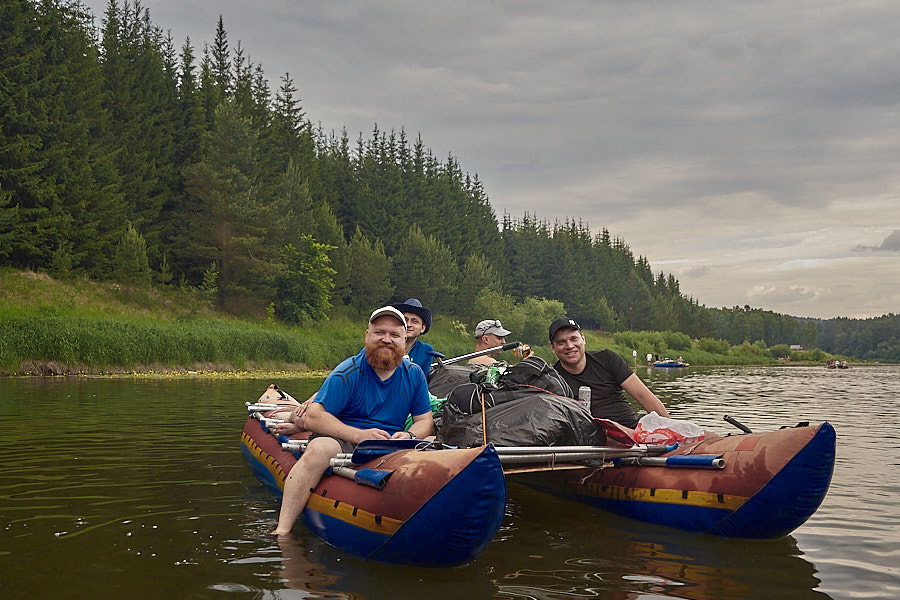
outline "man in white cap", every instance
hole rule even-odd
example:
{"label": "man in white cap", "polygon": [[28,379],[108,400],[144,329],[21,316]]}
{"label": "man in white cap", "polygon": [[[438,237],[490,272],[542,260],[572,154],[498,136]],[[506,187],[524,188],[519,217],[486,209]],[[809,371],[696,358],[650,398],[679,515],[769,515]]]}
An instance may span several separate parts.
{"label": "man in white cap", "polygon": [[[279,536],[289,533],[307,502],[312,490],[330,465],[330,459],[342,452],[352,452],[356,444],[364,440],[422,438],[433,434],[433,421],[426,381],[421,369],[403,358],[406,352],[406,322],[402,313],[394,307],[386,306],[376,310],[371,314],[365,334],[365,348],[357,354],[344,360],[328,375],[305,414],[306,428],[313,433],[303,455],[290,471],[285,483],[279,521],[274,533]],[[413,415],[412,424],[407,431],[403,429],[408,415]]]}
{"label": "man in white cap", "polygon": [[[503,327],[500,321],[495,319],[490,319],[479,322],[475,329],[476,352],[482,351],[493,347],[500,346],[506,343],[506,336],[511,335],[511,332]],[[469,364],[473,364],[490,365],[497,361],[494,356],[500,354],[500,350],[496,352],[476,357],[469,360]]]}

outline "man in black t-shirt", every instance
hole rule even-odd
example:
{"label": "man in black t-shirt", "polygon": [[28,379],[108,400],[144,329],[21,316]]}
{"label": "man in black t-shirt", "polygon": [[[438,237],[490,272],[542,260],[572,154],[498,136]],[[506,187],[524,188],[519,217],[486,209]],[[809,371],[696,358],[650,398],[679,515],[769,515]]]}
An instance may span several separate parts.
{"label": "man in black t-shirt", "polygon": [[648,412],[655,411],[661,416],[670,417],[662,403],[634,373],[620,356],[610,350],[585,352],[585,339],[578,323],[571,318],[560,318],[551,323],[549,330],[552,351],[559,359],[554,366],[576,394],[579,386],[588,386],[591,390],[591,413],[596,417],[611,420],[632,429],[637,425],[638,417],[622,391],[627,392]]}

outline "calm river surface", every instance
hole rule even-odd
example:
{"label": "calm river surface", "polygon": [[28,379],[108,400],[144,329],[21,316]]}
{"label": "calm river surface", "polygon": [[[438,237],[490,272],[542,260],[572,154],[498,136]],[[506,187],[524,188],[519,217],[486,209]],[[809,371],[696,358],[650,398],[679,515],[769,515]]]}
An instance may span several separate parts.
{"label": "calm river surface", "polygon": [[[251,379],[33,378],[0,380],[0,598],[166,598],[269,599],[336,598],[417,600],[458,599],[791,599],[900,598],[900,417],[900,366],[864,366],[833,372],[820,367],[693,368],[677,373],[639,367],[637,371],[678,417],[724,433],[737,431],[721,419],[727,413],[760,432],[803,421],[831,421],[838,434],[837,460],[831,489],[819,511],[789,537],[772,541],[744,541],[683,532],[624,519],[511,484],[506,518],[495,540],[473,564],[452,571],[399,568],[366,562],[328,547],[297,526],[295,539],[279,544],[265,534],[275,526],[277,506],[248,473],[239,453],[239,434],[245,417],[244,402],[257,399],[270,380]],[[276,382],[298,398],[317,388],[319,381],[285,378]]]}

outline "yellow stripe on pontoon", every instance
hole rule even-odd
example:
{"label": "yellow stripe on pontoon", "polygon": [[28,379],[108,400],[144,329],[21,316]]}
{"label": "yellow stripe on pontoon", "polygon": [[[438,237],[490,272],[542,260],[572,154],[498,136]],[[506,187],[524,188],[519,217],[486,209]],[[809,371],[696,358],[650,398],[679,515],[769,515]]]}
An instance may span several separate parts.
{"label": "yellow stripe on pontoon", "polygon": [[354,526],[372,532],[391,535],[397,531],[404,521],[382,516],[377,519],[375,514],[358,508],[349,504],[315,494],[313,494],[308,501],[306,508],[320,513],[326,516],[337,519]]}
{"label": "yellow stripe on pontoon", "polygon": [[[308,501],[306,508],[355,526],[373,532],[391,535],[397,531],[404,521],[382,516],[378,516],[373,513],[359,509],[347,503],[336,501],[320,495],[313,494]],[[267,453],[258,446],[248,434],[242,433],[242,441],[256,458],[271,472],[279,486],[283,488],[286,475],[280,465]]]}
{"label": "yellow stripe on pontoon", "polygon": [[242,442],[248,448],[252,455],[258,459],[268,469],[282,489],[286,475],[281,467],[275,459],[270,455],[262,450],[247,433],[242,433]]}
{"label": "yellow stripe on pontoon", "polygon": [[747,497],[696,491],[686,491],[670,489],[628,488],[630,487],[588,483],[572,485],[572,489],[577,494],[600,498],[668,504],[736,510],[746,502]]}

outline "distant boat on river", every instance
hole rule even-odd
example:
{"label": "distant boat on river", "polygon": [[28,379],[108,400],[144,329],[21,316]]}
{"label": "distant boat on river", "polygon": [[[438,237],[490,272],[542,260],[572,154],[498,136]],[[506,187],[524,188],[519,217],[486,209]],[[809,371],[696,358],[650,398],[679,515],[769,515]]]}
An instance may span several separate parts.
{"label": "distant boat on river", "polygon": [[664,368],[685,368],[689,366],[689,363],[686,363],[683,359],[679,357],[678,359],[674,359],[666,358],[657,360],[652,363],[653,367]]}

